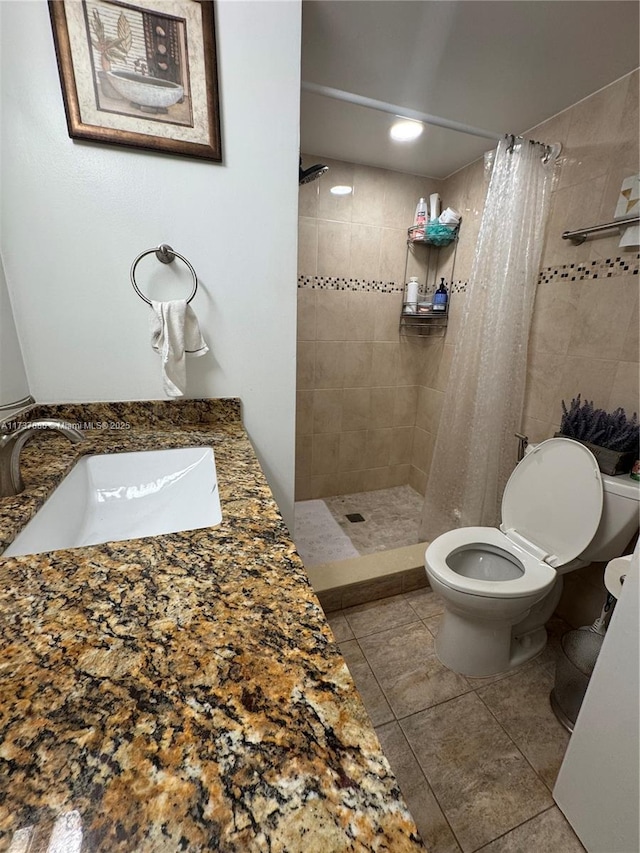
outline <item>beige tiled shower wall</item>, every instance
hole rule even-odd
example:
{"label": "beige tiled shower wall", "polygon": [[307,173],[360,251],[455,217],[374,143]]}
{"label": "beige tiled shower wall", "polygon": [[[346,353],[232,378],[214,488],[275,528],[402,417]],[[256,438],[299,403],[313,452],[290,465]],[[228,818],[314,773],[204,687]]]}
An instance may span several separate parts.
{"label": "beige tiled shower wall", "polygon": [[429,250],[435,253],[436,278],[444,277],[450,289],[449,315],[446,335],[441,338],[427,338],[418,342],[422,367],[419,377],[418,399],[409,482],[417,491],[424,493],[431,461],[456,340],[461,330],[468,281],[476,245],[488,182],[485,177],[483,160],[479,160],[442,182],[440,192],[444,204],[458,210],[462,216],[458,244],[439,250]]}
{"label": "beige tiled shower wall", "polygon": [[[300,274],[403,281],[407,224],[411,222],[417,197],[438,190],[445,205],[459,209],[463,216],[455,262],[447,336],[413,341],[397,336],[401,294],[299,290],[298,438],[297,499],[375,488],[405,482],[424,493],[457,334],[460,329],[488,182],[482,158],[440,182],[310,157],[305,162],[329,162],[333,169],[320,181],[300,189]],[[639,77],[638,70],[529,131],[527,137],[549,143],[559,141],[563,147],[546,235],[529,345],[529,358],[523,428],[533,442],[549,437],[559,428],[562,399],[568,402],[578,393],[609,411],[621,405],[629,413],[639,410],[638,315],[638,249],[619,249],[619,234],[590,239],[579,247],[561,238],[562,232],[612,220],[623,179],[640,171],[638,102]],[[440,251],[437,274],[451,281],[452,250]],[[343,201],[327,195],[334,183],[354,184],[355,194]],[[417,265],[406,272],[424,277],[424,266]]]}
{"label": "beige tiled shower wall", "polygon": [[[320,162],[329,165],[329,172],[314,182],[301,186],[299,194],[299,241],[298,276],[339,277],[349,279],[403,283],[405,265],[407,228],[412,225],[416,204],[420,196],[428,197],[431,192],[439,191],[440,181],[392,171],[337,161],[313,155],[303,155],[304,166]],[[337,185],[353,186],[353,193],[345,196],[332,195],[330,189]]]}
{"label": "beige tiled shower wall", "polygon": [[[296,451],[296,499],[300,500],[406,484],[409,480],[423,361],[419,347],[398,335],[405,275],[417,274],[424,281],[426,257],[411,258],[405,274],[407,229],[412,223],[417,199],[438,190],[440,182],[410,175],[303,155],[305,167],[317,162],[327,163],[331,170],[319,180],[301,187],[299,199],[299,276],[308,280],[298,290],[298,342]],[[334,196],[328,190],[338,184],[353,186],[352,195]],[[327,289],[327,278],[345,279]]]}
{"label": "beige tiled shower wall", "polygon": [[[534,442],[551,436],[559,427],[562,399],[568,403],[577,394],[610,411],[620,406],[629,414],[639,411],[639,275],[628,274],[633,266],[637,269],[638,248],[621,249],[616,231],[578,246],[561,239],[561,232],[612,220],[623,179],[640,171],[638,104],[639,100],[639,75],[637,71],[536,128],[532,138],[563,142],[561,171],[546,236],[542,267],[548,274],[564,266],[560,273],[568,277],[539,283],[529,344],[528,372],[523,429]],[[564,577],[565,589],[557,611],[575,627],[591,623],[600,613],[606,594],[603,584],[603,564],[595,564]],[[574,273],[577,265],[592,265],[595,260],[598,277],[580,280]],[[616,262],[615,268],[603,270],[600,261]],[[631,268],[626,273],[619,263],[618,258]]]}
{"label": "beige tiled shower wall", "polygon": [[[617,262],[613,269],[598,269],[598,278],[579,280],[570,266],[560,271],[569,277],[539,283],[530,338],[524,429],[534,441],[551,436],[560,423],[562,399],[568,403],[578,393],[609,411],[621,406],[629,413],[639,410],[638,319],[639,275],[628,274]],[[546,235],[542,267],[551,273],[563,266],[622,259],[627,266],[637,268],[638,248],[619,248],[619,236],[615,231],[577,246],[561,238],[561,232],[612,220],[623,179],[640,171],[638,102],[639,98],[639,75],[637,71],[536,128],[532,137],[563,143],[561,171]]]}
{"label": "beige tiled shower wall", "polygon": [[[561,237],[563,232],[612,220],[623,179],[640,171],[638,108],[639,75],[636,71],[526,133],[527,137],[549,143],[558,141],[563,144],[559,175],[553,195],[542,260],[543,279],[538,286],[529,344],[528,369],[523,429],[533,442],[548,438],[559,428],[562,399],[568,402],[579,393],[604,409],[625,408],[629,414],[639,409],[638,320],[638,276],[630,272],[638,267],[638,248],[624,249],[618,246],[620,238],[616,232],[575,246]],[[440,191],[449,204],[464,211],[454,278],[468,280],[488,182],[481,159],[444,180]],[[420,399],[442,398],[442,377],[447,373],[466,295],[463,291],[452,298],[450,323],[445,339],[430,351],[432,376],[419,391]],[[425,482],[430,462],[430,440],[439,423],[433,416],[430,430],[418,421],[416,427],[429,435],[423,460],[415,459],[417,474],[412,470],[412,484],[418,488]],[[580,281],[582,263],[593,271]],[[600,265],[609,259],[615,266]]]}

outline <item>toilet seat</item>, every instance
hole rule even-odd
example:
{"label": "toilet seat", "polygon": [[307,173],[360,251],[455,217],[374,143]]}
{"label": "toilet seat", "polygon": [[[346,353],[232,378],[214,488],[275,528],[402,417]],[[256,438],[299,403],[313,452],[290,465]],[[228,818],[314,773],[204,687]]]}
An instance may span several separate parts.
{"label": "toilet seat", "polygon": [[[602,480],[596,459],[584,445],[567,438],[553,438],[541,443],[518,464],[505,487],[502,503],[502,522],[500,529],[485,527],[468,527],[449,531],[436,538],[428,547],[425,555],[428,571],[445,586],[462,593],[493,598],[520,598],[545,589],[553,583],[557,575],[555,569],[568,563],[584,551],[591,541],[599,525],[603,503]],[[463,575],[451,568],[447,560],[461,549],[482,551],[485,545],[488,552],[497,547],[523,568],[523,575],[509,580],[486,580]]]}
{"label": "toilet seat", "polygon": [[[543,590],[555,582],[556,572],[551,566],[529,553],[509,539],[506,535],[496,528],[484,527],[467,527],[447,532],[436,538],[428,547],[426,553],[426,562],[430,573],[443,584],[452,589],[472,595],[496,598],[521,598]],[[509,580],[485,580],[463,576],[449,567],[446,560],[451,554],[459,549],[481,549],[487,545],[500,549],[522,566],[523,573],[520,577]]]}
{"label": "toilet seat", "polygon": [[502,532],[528,550],[555,567],[563,566],[582,553],[593,539],[599,525],[603,504],[603,486],[598,463],[588,448],[572,439],[557,437],[540,443],[516,466],[505,487],[502,502]]}

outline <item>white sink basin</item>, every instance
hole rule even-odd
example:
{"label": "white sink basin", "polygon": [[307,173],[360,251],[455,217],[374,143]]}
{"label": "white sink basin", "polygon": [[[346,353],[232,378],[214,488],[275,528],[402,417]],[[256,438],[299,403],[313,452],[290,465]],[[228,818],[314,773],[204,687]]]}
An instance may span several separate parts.
{"label": "white sink basin", "polygon": [[193,447],[164,450],[95,455],[82,458],[2,555],[7,557],[84,546],[208,527],[218,524],[222,520],[213,448]]}

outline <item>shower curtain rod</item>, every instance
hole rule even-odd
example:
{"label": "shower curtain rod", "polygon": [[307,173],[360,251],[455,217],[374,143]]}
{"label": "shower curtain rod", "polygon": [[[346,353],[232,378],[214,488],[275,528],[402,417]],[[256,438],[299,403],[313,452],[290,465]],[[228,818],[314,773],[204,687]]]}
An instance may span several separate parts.
{"label": "shower curtain rod", "polygon": [[507,153],[513,153],[517,141],[528,141],[532,145],[542,146],[545,152],[542,159],[543,163],[547,163],[550,159],[556,160],[562,150],[562,144],[558,142],[549,144],[530,139],[526,140],[525,137],[512,134],[506,134],[505,138],[509,140],[509,144],[507,148]]}
{"label": "shower curtain rod", "polygon": [[301,88],[310,93],[387,113],[398,117],[411,119],[455,131],[493,140],[501,140],[508,134],[496,133],[440,117],[363,96],[305,81],[301,81]]}

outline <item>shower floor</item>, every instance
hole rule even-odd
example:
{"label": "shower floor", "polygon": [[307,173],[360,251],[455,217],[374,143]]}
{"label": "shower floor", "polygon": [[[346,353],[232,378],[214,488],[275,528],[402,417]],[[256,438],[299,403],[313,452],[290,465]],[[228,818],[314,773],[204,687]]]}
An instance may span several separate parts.
{"label": "shower floor", "polygon": [[[312,509],[310,505],[324,503],[342,531],[348,538],[360,556],[415,544],[420,541],[418,534],[424,498],[409,485],[326,498],[322,501],[296,502],[296,520],[295,543],[304,560],[310,533],[304,520]],[[329,533],[325,546],[318,544],[317,535],[313,541],[314,562],[329,562],[333,559],[334,547]]]}

